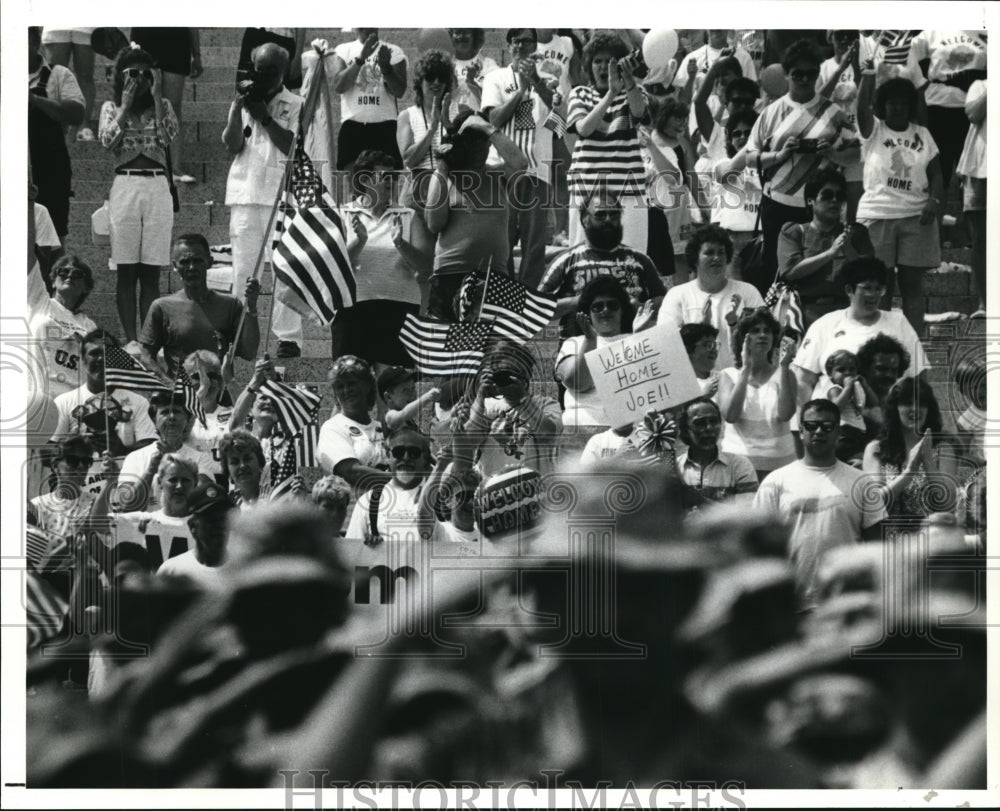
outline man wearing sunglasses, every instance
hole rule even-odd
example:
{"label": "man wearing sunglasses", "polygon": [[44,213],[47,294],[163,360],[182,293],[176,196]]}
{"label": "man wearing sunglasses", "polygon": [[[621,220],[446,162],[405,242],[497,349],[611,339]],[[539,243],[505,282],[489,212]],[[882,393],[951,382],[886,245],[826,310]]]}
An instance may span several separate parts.
{"label": "man wearing sunglasses", "polygon": [[59,443],[50,464],[56,476],[56,483],[51,492],[38,496],[30,501],[36,512],[38,528],[61,537],[71,536],[84,527],[97,496],[85,489],[87,475],[93,460],[93,447],[86,437],[77,436],[65,439]]}
{"label": "man wearing sunglasses", "polygon": [[735,499],[749,505],[758,486],[757,475],[750,460],[743,455],[724,452],[719,449],[719,441],[722,430],[722,418],[718,405],[705,396],[690,402],[681,409],[678,421],[678,431],[681,439],[689,449],[677,459],[678,470],[685,484],[710,501],[727,501]]}
{"label": "man wearing sunglasses", "polygon": [[428,537],[433,525],[433,515],[424,503],[424,484],[431,469],[430,447],[428,438],[418,431],[405,427],[392,433],[386,441],[392,478],[388,483],[377,485],[360,496],[353,511],[346,535],[349,539],[362,539],[366,544],[373,545],[385,540],[422,540]]}
{"label": "man wearing sunglasses", "polygon": [[815,399],[806,403],[799,413],[804,457],[774,471],[763,480],[754,501],[754,507],[772,515],[790,526],[789,556],[794,567],[797,591],[806,608],[815,605],[816,578],[821,558],[829,549],[882,538],[882,521],[887,517],[882,498],[872,498],[865,484],[866,474],[835,458],[840,421],[840,409],[829,400]]}

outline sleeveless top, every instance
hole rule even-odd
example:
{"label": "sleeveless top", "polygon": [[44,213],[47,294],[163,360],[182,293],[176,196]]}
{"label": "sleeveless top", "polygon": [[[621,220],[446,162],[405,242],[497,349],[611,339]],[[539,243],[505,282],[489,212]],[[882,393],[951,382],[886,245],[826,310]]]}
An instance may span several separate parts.
{"label": "sleeveless top", "polygon": [[[406,109],[414,139],[414,143],[418,143],[425,137],[428,127],[426,119],[421,107],[414,105]],[[433,135],[431,145],[428,153],[420,164],[412,168],[412,173],[424,170],[432,171],[434,167],[433,160],[433,154],[441,145],[442,128],[439,124],[437,132]]]}

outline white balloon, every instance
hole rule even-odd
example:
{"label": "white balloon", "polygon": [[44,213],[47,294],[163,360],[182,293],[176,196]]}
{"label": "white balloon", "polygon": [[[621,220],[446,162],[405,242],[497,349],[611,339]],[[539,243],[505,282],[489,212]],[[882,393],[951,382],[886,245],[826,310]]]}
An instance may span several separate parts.
{"label": "white balloon", "polygon": [[677,52],[679,41],[676,31],[669,29],[656,29],[647,33],[643,41],[642,48],[644,60],[651,73],[663,71]]}

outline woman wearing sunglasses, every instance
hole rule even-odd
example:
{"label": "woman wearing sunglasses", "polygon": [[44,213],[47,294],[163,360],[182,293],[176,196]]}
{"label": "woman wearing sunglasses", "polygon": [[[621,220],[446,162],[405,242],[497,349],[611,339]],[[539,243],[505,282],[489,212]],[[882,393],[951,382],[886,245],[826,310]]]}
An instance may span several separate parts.
{"label": "woman wearing sunglasses", "polygon": [[632,332],[635,310],[626,291],[615,277],[607,275],[593,278],[582,290],[577,307],[576,320],[582,334],[567,338],[560,347],[555,364],[555,376],[566,388],[562,421],[564,428],[585,425],[608,425],[607,419],[585,360],[585,353],[614,341],[622,335]]}
{"label": "woman wearing sunglasses", "polygon": [[812,220],[806,224],[788,223],[781,229],[778,245],[778,277],[799,293],[802,303],[805,330],[820,316],[848,307],[849,302],[840,273],[845,259],[844,244],[847,237],[842,218],[847,189],[845,178],[838,170],[828,166],[815,172],[805,184],[805,198],[812,211]]}
{"label": "woman wearing sunglasses", "polygon": [[903,312],[915,330],[921,332],[924,326],[925,302],[923,279],[926,270],[938,267],[941,261],[939,223],[944,211],[944,184],[938,148],[929,130],[916,122],[920,104],[918,92],[909,80],[901,78],[889,79],[875,91],[875,69],[870,59],[863,68],[858,103],[858,127],[863,142],[862,149],[864,193],[858,205],[858,221],[869,229],[876,256],[890,269],[889,281],[882,305],[883,309],[891,309],[894,276],[898,280]]}
{"label": "woman wearing sunglasses", "polygon": [[763,174],[763,191],[761,203],[761,228],[763,236],[763,263],[759,279],[747,279],[763,293],[773,280],[777,265],[777,247],[780,229],[788,222],[806,223],[810,218],[803,191],[803,180],[814,171],[832,161],[843,166],[857,161],[859,154],[854,126],[836,103],[817,94],[816,89],[822,58],[815,44],[805,39],[795,42],[786,50],[781,63],[788,79],[788,93],[764,109],[753,129],[747,148],[747,164],[753,166],[760,164]]}
{"label": "woman wearing sunglasses", "polygon": [[[168,173],[168,147],[180,129],[173,108],[162,96],[160,72],[154,68],[151,56],[134,44],[119,53],[114,70],[114,100],[105,102],[100,114],[99,141],[114,156],[115,176],[109,195],[111,258],[117,269],[116,301],[118,313],[126,338],[125,350],[135,355],[141,351],[137,338],[137,323],[143,322],[151,304],[159,295],[159,273],[161,267],[170,264],[171,234],[174,213]],[[138,313],[136,305],[137,288],[139,292]]]}
{"label": "woman wearing sunglasses", "polygon": [[36,264],[28,278],[28,306],[29,330],[33,339],[36,359],[46,378],[46,394],[52,398],[79,388],[85,378],[84,368],[80,361],[80,338],[97,328],[96,322],[80,311],[83,303],[92,291],[95,284],[91,268],[75,254],[67,254],[56,261],[52,269],[53,290],[51,296],[47,294],[44,281]]}

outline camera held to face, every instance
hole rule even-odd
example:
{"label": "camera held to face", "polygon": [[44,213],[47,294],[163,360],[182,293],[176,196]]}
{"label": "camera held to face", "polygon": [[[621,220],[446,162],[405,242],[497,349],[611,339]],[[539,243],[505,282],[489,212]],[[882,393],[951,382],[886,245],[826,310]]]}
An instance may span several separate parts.
{"label": "camera held to face", "polygon": [[247,103],[259,101],[266,101],[267,91],[267,87],[263,78],[255,70],[238,70],[237,75],[236,90],[239,96]]}

